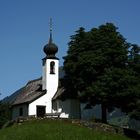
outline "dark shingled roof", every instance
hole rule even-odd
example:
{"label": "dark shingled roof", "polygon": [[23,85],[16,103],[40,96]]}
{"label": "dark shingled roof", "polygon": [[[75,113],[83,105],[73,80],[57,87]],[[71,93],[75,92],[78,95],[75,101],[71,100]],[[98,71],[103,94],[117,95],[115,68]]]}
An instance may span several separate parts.
{"label": "dark shingled roof", "polygon": [[[47,91],[46,90],[42,90],[42,78],[39,78],[28,82],[25,86],[18,90],[14,93],[11,95],[17,95],[15,96],[14,97],[13,99],[12,97],[12,106],[26,103],[30,103],[34,101],[45,94],[46,94]],[[53,100],[59,99],[63,100],[68,99],[73,99],[77,98],[77,94],[76,90],[72,87],[72,84],[68,81],[70,80],[65,79],[64,76],[65,75],[64,71],[62,67],[60,67],[59,70],[59,86],[56,93],[55,94],[53,98]]]}
{"label": "dark shingled roof", "polygon": [[26,103],[30,103],[35,100],[42,96],[46,93],[46,90],[42,91],[42,78],[38,78],[40,79],[36,79],[28,82],[26,86],[22,88],[18,91],[19,93],[14,101],[12,105],[16,105]]}
{"label": "dark shingled roof", "polygon": [[53,98],[53,100],[59,99],[63,100],[70,99],[74,99],[78,98],[78,95],[76,90],[72,85],[67,79],[62,79],[60,80],[59,81],[59,86],[56,93]]}
{"label": "dark shingled roof", "polygon": [[53,100],[57,100],[56,99],[61,97],[62,95],[62,93],[63,95],[66,90],[64,87],[60,87],[60,89],[59,87],[56,93],[53,98]]}

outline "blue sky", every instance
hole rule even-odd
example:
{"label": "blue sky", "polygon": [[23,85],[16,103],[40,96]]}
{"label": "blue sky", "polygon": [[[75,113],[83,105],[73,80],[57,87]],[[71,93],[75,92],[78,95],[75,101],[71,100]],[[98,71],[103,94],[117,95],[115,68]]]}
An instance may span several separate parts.
{"label": "blue sky", "polygon": [[0,0],[0,94],[1,92],[0,99],[9,95],[26,84],[30,80],[40,77],[42,73],[42,62],[41,60],[45,55],[43,51],[43,46],[48,42],[49,34],[49,20],[51,16],[53,20],[53,39],[55,43],[59,47],[59,51],[57,55],[60,59],[60,65],[63,65],[63,61],[62,57],[65,56],[68,49],[68,45],[67,44],[70,40],[70,36],[80,27],[84,27],[87,31],[94,27],[98,27],[98,26],[107,22],[111,22],[115,24],[119,29],[118,31],[126,38],[128,42],[133,43],[140,45],[140,0]]}

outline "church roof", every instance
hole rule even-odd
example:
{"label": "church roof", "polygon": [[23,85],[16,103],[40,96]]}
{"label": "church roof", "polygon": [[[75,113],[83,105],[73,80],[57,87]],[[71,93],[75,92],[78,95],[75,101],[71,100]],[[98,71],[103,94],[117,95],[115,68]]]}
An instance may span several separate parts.
{"label": "church roof", "polygon": [[[46,90],[42,90],[42,78],[37,78],[39,79],[32,80],[28,82],[25,86],[18,90],[14,93],[11,95],[13,95],[17,94],[16,95],[12,101],[12,106],[13,106],[26,103],[30,103],[34,101],[45,94],[46,94]],[[64,73],[63,67],[60,67],[59,70],[59,85],[56,93],[55,94],[53,98],[53,100],[60,99],[62,100],[69,99],[77,98],[77,93],[72,86],[73,85],[69,83],[68,80],[64,79],[65,71]]]}
{"label": "church roof", "polygon": [[58,89],[56,93],[53,98],[53,100],[59,99],[65,92],[67,90],[63,87],[62,87],[58,88]]}
{"label": "church roof", "polygon": [[42,92],[42,81],[41,83],[42,79],[40,78],[38,79],[36,79],[28,82],[26,86],[25,86],[19,90],[18,91],[19,93],[12,104],[13,105],[23,104],[26,103],[30,103],[35,100],[42,96],[46,93],[46,90],[43,90]]}
{"label": "church roof", "polygon": [[59,86],[57,91],[53,98],[53,100],[60,99],[61,100],[72,99],[76,99],[78,96],[77,92],[72,85],[72,83],[71,85],[67,79],[60,79],[59,82]]}

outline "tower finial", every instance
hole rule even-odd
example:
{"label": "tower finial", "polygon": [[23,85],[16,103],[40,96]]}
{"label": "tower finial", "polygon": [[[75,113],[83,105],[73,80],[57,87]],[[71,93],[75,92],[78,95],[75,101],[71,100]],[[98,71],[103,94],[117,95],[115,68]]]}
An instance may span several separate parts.
{"label": "tower finial", "polygon": [[50,32],[50,36],[48,44],[47,43],[44,47],[44,51],[46,54],[48,59],[49,58],[56,58],[55,55],[57,53],[58,49],[58,47],[53,43],[52,38],[52,18],[50,18],[49,27]]}
{"label": "tower finial", "polygon": [[50,18],[50,24],[49,22],[50,26],[50,39],[49,41],[51,44],[52,40],[52,18]]}
{"label": "tower finial", "polygon": [[52,18],[50,18],[50,32],[52,32]]}

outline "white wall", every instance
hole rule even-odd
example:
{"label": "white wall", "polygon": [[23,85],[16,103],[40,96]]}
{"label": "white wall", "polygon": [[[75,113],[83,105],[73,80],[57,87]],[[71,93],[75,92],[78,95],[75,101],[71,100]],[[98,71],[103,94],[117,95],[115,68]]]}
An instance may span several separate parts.
{"label": "white wall", "polygon": [[[36,112],[36,107],[37,105],[41,105],[46,106],[46,113],[52,113],[52,99],[56,92],[58,87],[58,77],[59,79],[58,75],[59,71],[58,72],[59,68],[59,61],[56,59],[46,59],[46,62],[44,66],[43,67],[43,76],[42,78],[43,90],[47,89],[45,90],[47,90],[46,94],[33,102],[29,104],[29,115],[34,115],[38,114]],[[55,74],[50,74],[50,62],[51,62],[54,61],[55,63]]]}
{"label": "white wall", "polygon": [[39,105],[46,106],[46,113],[51,113],[52,111],[52,106],[50,94],[47,92],[47,93],[38,99],[33,102],[29,104],[29,115],[35,115],[36,117],[37,113],[36,110],[36,106]]}
{"label": "white wall", "polygon": [[[48,94],[52,94],[49,96],[53,97],[56,92],[58,87],[59,73],[59,60],[55,59],[46,59],[45,65],[43,67],[42,80],[43,90],[47,89],[46,90],[50,93]],[[53,60],[55,63],[55,74],[50,74],[50,64]]]}

